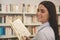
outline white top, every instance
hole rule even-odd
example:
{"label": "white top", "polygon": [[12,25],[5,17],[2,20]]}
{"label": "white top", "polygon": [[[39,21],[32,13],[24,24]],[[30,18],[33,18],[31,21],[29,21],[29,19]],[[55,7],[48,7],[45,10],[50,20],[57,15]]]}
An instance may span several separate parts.
{"label": "white top", "polygon": [[34,40],[55,40],[55,35],[53,30],[49,24],[49,22],[44,23],[42,26],[41,25],[36,35],[33,39]]}

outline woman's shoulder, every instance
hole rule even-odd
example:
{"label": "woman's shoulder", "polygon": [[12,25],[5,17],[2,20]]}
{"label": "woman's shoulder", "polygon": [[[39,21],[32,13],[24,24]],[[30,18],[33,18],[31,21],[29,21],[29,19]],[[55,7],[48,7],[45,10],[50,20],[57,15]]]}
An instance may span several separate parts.
{"label": "woman's shoulder", "polygon": [[47,37],[52,36],[54,37],[54,32],[52,28],[50,27],[46,27],[40,31],[40,33],[45,34]]}
{"label": "woman's shoulder", "polygon": [[52,32],[50,33],[54,32],[52,28],[49,26],[47,27],[46,27],[39,32],[45,32],[49,33]]}

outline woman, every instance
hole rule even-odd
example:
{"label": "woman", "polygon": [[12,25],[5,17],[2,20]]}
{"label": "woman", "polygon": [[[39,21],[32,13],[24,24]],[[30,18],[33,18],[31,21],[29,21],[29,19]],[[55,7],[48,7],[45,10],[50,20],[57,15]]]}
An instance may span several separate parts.
{"label": "woman", "polygon": [[[40,28],[37,33],[35,37],[34,36],[33,40],[59,40],[58,35],[58,26],[56,16],[56,10],[55,6],[52,2],[48,1],[44,1],[40,3],[37,10],[37,15],[38,21],[42,23],[44,25],[40,26]],[[28,39],[27,36],[26,38]]]}

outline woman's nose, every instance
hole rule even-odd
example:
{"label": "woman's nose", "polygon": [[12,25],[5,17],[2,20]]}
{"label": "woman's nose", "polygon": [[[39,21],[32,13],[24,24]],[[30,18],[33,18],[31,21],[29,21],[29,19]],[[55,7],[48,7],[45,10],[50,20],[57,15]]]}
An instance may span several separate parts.
{"label": "woman's nose", "polygon": [[41,13],[39,12],[37,12],[37,15],[41,15]]}

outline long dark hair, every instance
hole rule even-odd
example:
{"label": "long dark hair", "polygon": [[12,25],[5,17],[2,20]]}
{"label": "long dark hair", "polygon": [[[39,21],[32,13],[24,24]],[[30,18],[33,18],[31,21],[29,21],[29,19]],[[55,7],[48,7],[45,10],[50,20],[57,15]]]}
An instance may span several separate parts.
{"label": "long dark hair", "polygon": [[39,4],[40,6],[40,4],[44,5],[47,9],[49,13],[49,20],[48,20],[50,25],[53,29],[55,34],[55,40],[59,40],[58,31],[58,25],[57,21],[56,10],[55,6],[52,2],[48,1],[44,1]]}

